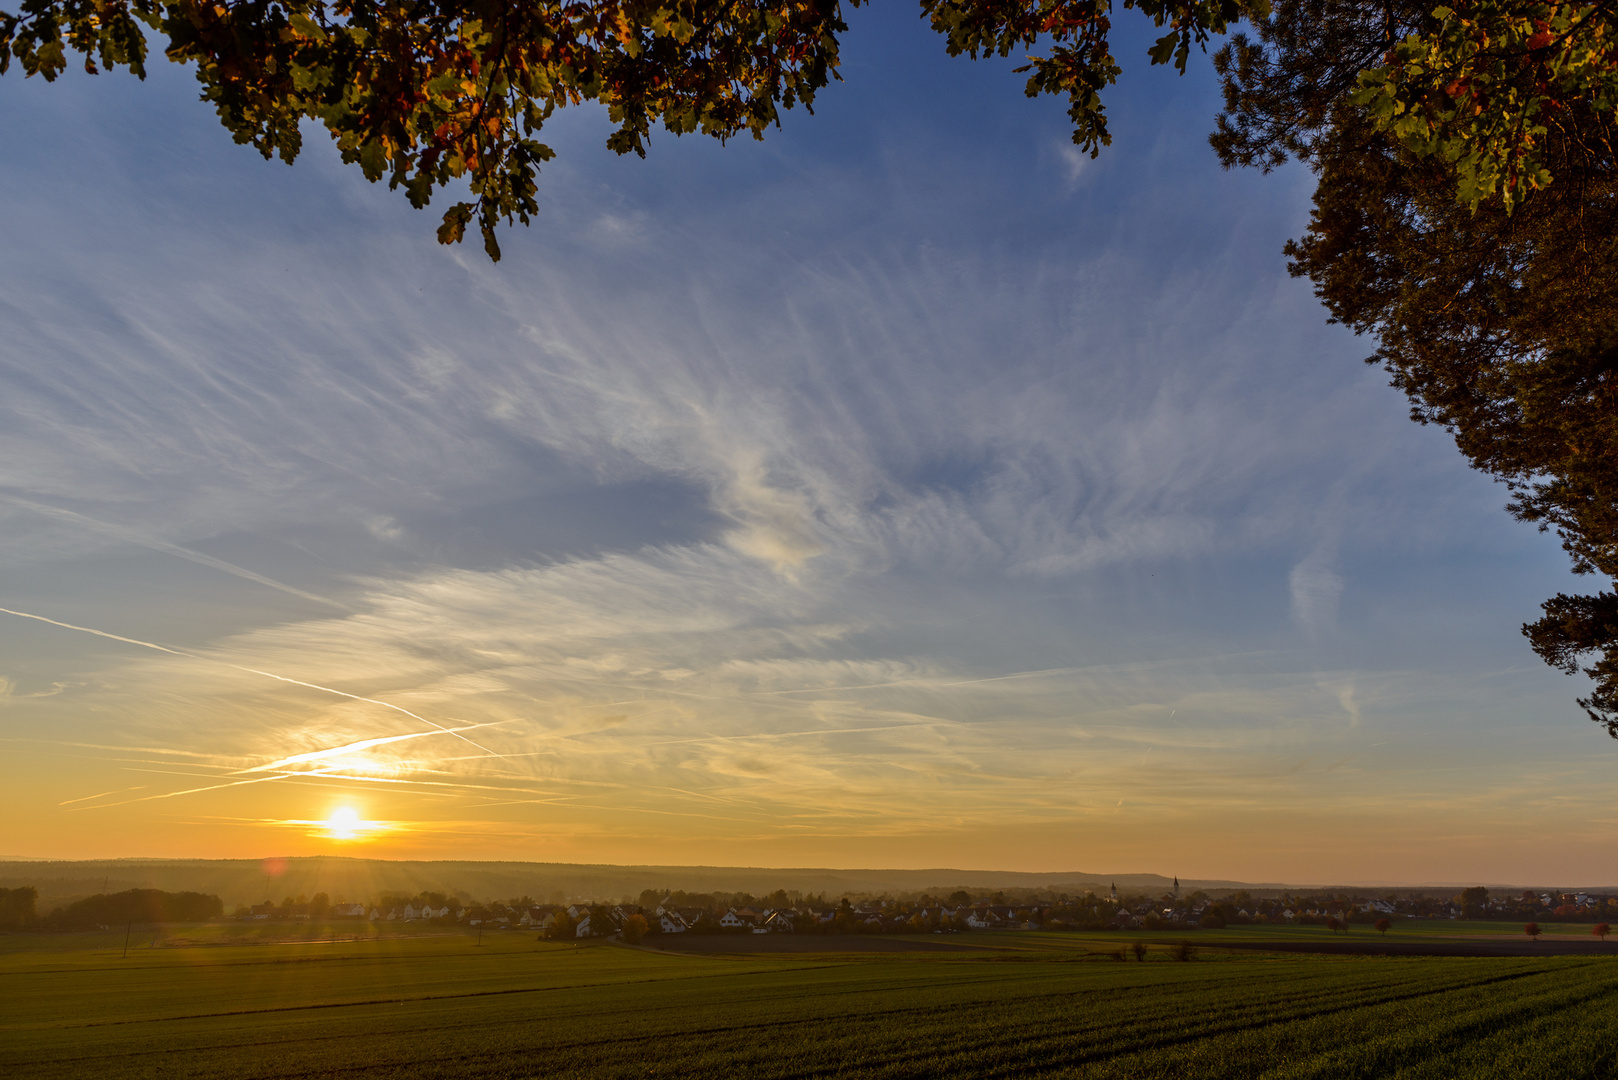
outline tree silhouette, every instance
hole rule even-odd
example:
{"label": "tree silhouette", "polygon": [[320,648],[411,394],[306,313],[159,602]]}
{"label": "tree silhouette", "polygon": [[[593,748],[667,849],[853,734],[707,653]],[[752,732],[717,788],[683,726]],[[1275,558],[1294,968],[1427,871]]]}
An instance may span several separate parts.
{"label": "tree silhouette", "polygon": [[1524,932],[1531,938],[1536,940],[1541,932],[1541,928],[1537,922],[1530,922],[1524,925]]}
{"label": "tree silhouette", "polygon": [[1392,923],[1390,919],[1384,917],[1376,921],[1374,925],[1375,929],[1385,936],[1388,930],[1392,928]]}
{"label": "tree silhouette", "polygon": [[1610,927],[1608,923],[1604,922],[1595,925],[1592,929],[1592,934],[1604,941],[1606,937],[1610,932]]}

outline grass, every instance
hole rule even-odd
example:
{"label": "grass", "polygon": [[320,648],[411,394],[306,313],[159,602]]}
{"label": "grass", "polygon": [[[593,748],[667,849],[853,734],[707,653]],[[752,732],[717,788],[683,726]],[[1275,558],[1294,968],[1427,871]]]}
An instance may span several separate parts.
{"label": "grass", "polygon": [[[1618,1074],[1618,964],[1606,958],[1371,959],[1222,955],[1203,950],[1191,964],[1171,961],[1167,940],[1150,938],[1149,962],[1117,962],[1072,935],[977,935],[988,948],[967,953],[715,958],[543,943],[515,932],[472,937],[452,931],[374,940],[134,949],[122,958],[123,934],[0,937],[0,1074],[9,1078],[138,1077],[566,1078],[571,1077],[1308,1077],[1592,1077]],[[1128,942],[1112,935],[1107,951]]]}
{"label": "grass", "polygon": [[[1395,920],[1385,935],[1369,924],[1355,923],[1346,931],[1333,931],[1322,925],[1258,926],[1230,926],[1219,930],[1201,929],[1190,931],[1127,931],[1079,932],[1075,936],[1093,944],[1137,937],[1146,940],[1186,937],[1201,944],[1273,942],[1358,941],[1449,942],[1458,939],[1527,939],[1523,930],[1524,922],[1513,922],[1403,918]],[[1594,923],[1556,923],[1540,922],[1541,939],[1591,941]]]}

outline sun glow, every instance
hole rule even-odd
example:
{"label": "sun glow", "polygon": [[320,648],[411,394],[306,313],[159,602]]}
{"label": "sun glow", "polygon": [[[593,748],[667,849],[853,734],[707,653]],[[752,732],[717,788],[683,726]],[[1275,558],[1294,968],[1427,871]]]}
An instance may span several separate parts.
{"label": "sun glow", "polygon": [[362,821],[354,809],[347,807],[339,807],[332,812],[324,824],[330,836],[342,840],[350,840],[358,838],[362,833],[374,827],[373,823]]}

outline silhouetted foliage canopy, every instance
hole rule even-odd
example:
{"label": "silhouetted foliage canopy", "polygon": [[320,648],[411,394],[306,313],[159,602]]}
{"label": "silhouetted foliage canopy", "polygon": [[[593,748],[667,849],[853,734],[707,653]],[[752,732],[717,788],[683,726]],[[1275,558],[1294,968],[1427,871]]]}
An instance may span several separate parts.
{"label": "silhouetted foliage canopy", "polygon": [[[1287,247],[1293,274],[1309,277],[1336,320],[1378,340],[1371,362],[1383,365],[1412,404],[1412,419],[1445,427],[1473,465],[1508,485],[1513,516],[1557,532],[1577,572],[1618,576],[1618,196],[1612,102],[1598,95],[1570,96],[1536,113],[1532,149],[1541,180],[1524,178],[1512,193],[1457,200],[1457,162],[1438,152],[1425,153],[1379,123],[1357,86],[1378,53],[1416,33],[1436,33],[1441,16],[1423,13],[1423,5],[1284,0],[1250,35],[1238,35],[1215,57],[1227,103],[1212,142],[1225,164],[1272,167],[1293,156],[1313,167],[1319,180],[1307,233]],[[1579,704],[1618,738],[1618,597],[1607,591],[1595,596],[1558,596],[1544,604],[1544,617],[1523,630],[1546,662],[1573,674],[1584,654],[1601,654],[1588,672],[1598,684]]]}
{"label": "silhouetted foliage canopy", "polygon": [[[606,104],[613,125],[609,148],[642,154],[653,122],[676,134],[701,132],[723,140],[744,132],[759,138],[784,109],[811,104],[836,73],[845,20],[838,0],[186,0],[24,0],[0,12],[0,73],[15,59],[26,73],[55,79],[74,53],[87,72],[123,66],[144,78],[149,36],[160,40],[169,60],[193,65],[203,94],[236,140],[291,162],[302,148],[301,120],[324,125],[346,161],[425,207],[435,190],[465,177],[476,202],[458,202],[444,214],[439,240],[457,242],[475,217],[491,257],[499,258],[494,228],[501,219],[530,220],[538,167],[554,153],[535,137],[556,108],[591,100]],[[1340,46],[1337,80],[1322,90],[1335,99],[1351,92],[1402,145],[1455,163],[1463,197],[1474,202],[1499,189],[1509,201],[1551,179],[1536,150],[1540,121],[1568,97],[1610,97],[1617,82],[1603,13],[1593,8],[1482,1],[1462,14],[1320,4],[1309,8],[1311,48]],[[920,0],[920,14],[944,37],[951,56],[1024,55],[1028,95],[1057,94],[1067,99],[1077,145],[1092,152],[1111,141],[1100,93],[1122,70],[1110,49],[1113,0]],[[1185,68],[1191,51],[1243,18],[1265,19],[1269,0],[1121,0],[1167,31],[1148,49],[1149,62]]]}

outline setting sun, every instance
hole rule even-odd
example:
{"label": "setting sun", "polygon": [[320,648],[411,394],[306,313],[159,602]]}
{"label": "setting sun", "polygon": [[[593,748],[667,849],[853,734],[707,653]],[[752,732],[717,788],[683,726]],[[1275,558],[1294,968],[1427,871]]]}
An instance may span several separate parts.
{"label": "setting sun", "polygon": [[370,824],[360,820],[356,811],[347,807],[342,807],[333,811],[325,823],[329,832],[334,838],[346,840],[354,839]]}

